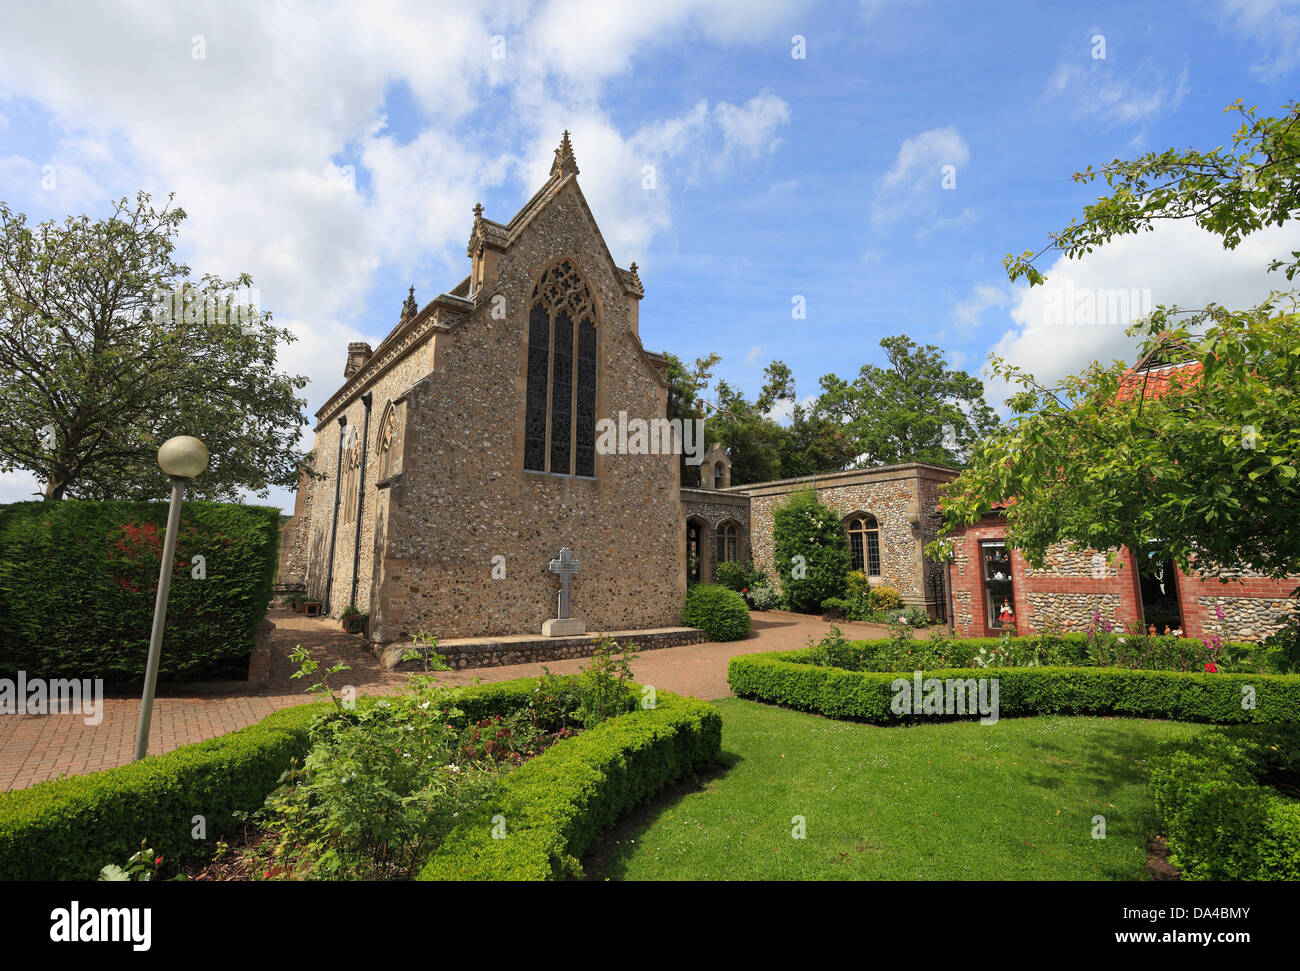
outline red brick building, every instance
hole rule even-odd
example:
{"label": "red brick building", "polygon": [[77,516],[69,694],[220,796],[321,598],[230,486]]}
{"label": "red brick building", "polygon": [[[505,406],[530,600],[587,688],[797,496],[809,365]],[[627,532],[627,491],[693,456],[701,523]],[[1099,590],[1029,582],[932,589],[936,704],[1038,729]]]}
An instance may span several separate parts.
{"label": "red brick building", "polygon": [[[1192,638],[1218,634],[1225,639],[1258,641],[1281,626],[1296,603],[1289,595],[1300,585],[1300,576],[1276,580],[1246,573],[1237,574],[1227,583],[1184,573],[1168,561],[1152,556],[1147,577],[1142,575],[1135,552],[1122,548],[1112,559],[1097,551],[1071,552],[1063,545],[1049,549],[1045,569],[1034,570],[1019,553],[1005,547],[1006,519],[996,512],[953,536],[953,557],[948,566],[952,624],[958,636],[992,636],[1000,633],[1011,620],[1019,633],[1031,633],[1053,623],[1066,630],[1082,630],[1097,613],[1120,628],[1137,623],[1163,631],[1168,627]],[[1153,351],[1127,372],[1120,385],[1120,397],[1155,397],[1169,393],[1175,371],[1183,380],[1172,385],[1175,390],[1195,381],[1201,367],[1196,363],[1172,363]]]}
{"label": "red brick building", "polygon": [[1158,577],[1142,578],[1134,552],[1123,548],[1110,563],[1097,551],[1071,553],[1063,546],[1050,549],[1044,570],[1034,570],[1017,551],[1005,547],[1006,521],[1001,515],[992,515],[954,536],[953,556],[948,569],[954,631],[958,636],[994,636],[1004,629],[1003,605],[1009,606],[1018,633],[1032,633],[1052,622],[1067,630],[1082,630],[1097,612],[1120,628],[1136,623],[1183,631],[1185,636],[1200,637],[1217,633],[1226,640],[1259,640],[1280,627],[1294,604],[1289,595],[1300,583],[1300,576],[1277,580],[1245,574],[1226,583],[1186,574],[1169,563],[1157,563]]}

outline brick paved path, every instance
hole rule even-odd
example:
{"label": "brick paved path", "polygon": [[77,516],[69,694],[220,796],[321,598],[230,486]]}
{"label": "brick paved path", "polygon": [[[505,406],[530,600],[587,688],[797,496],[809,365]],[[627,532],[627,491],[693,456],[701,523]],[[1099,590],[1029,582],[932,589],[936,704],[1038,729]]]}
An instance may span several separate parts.
{"label": "brick paved path", "polygon": [[[405,688],[407,672],[385,672],[357,636],[342,633],[335,621],[311,618],[283,609],[270,611],[269,618],[276,626],[270,677],[262,688],[220,695],[160,691],[153,711],[149,754],[157,754],[247,726],[276,710],[309,700],[303,681],[289,678],[295,669],[287,655],[299,643],[311,648],[327,667],[340,659],[353,669],[332,679],[337,684],[355,684],[360,694],[394,694]],[[102,722],[87,727],[80,715],[0,715],[0,791],[27,787],[39,781],[89,772],[130,762],[139,710],[139,696],[105,697]],[[830,626],[816,618],[778,611],[754,614],[753,633],[741,642],[703,644],[643,652],[633,666],[635,680],[659,689],[709,700],[729,695],[726,673],[728,659],[735,655],[805,647],[809,638],[820,639]],[[488,682],[541,674],[541,664],[525,664],[442,673],[444,684],[469,684],[476,676]],[[887,632],[882,626],[845,622],[838,624],[849,638],[880,637]],[[550,662],[546,666],[555,673],[575,673],[590,660],[581,658]]]}

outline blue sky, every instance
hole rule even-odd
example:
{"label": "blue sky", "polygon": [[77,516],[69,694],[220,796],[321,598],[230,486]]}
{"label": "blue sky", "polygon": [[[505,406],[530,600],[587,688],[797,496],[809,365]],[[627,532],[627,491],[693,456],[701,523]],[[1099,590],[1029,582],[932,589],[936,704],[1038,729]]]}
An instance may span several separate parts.
{"label": "blue sky", "polygon": [[[801,398],[830,370],[850,378],[864,362],[880,362],[879,339],[899,332],[944,348],[953,364],[978,372],[994,350],[1050,379],[1131,351],[1121,320],[1069,325],[1044,319],[1044,295],[1007,285],[1001,257],[1040,245],[1100,190],[1069,181],[1074,170],[1158,148],[1225,144],[1236,124],[1221,109],[1236,97],[1272,110],[1296,94],[1300,56],[1300,3],[1244,0],[1132,4],[813,3],[668,0],[653,4],[495,3],[487,14],[456,4],[47,4],[13,8],[0,44],[0,199],[34,219],[103,212],[109,200],[141,189],[175,193],[189,213],[183,253],[197,272],[252,273],[266,307],[301,338],[282,355],[285,368],[310,375],[309,412],[338,385],[348,340],[380,341],[394,323],[409,283],[422,303],[464,277],[472,205],[481,199],[489,217],[506,221],[544,180],[561,129],[571,129],[581,182],[618,263],[638,262],[645,287],[640,329],[647,347],[685,357],[722,353],[720,376],[754,393],[771,358],[792,366]],[[1052,286],[1134,289],[1155,303],[1248,302],[1275,284],[1262,270],[1275,250],[1300,247],[1295,229],[1265,233],[1228,255],[1192,227],[1181,227],[1125,241],[1051,274]],[[0,476],[0,501],[28,495],[31,477]],[[807,319],[791,319],[793,296],[806,297]],[[805,38],[806,57],[791,57],[794,35]],[[269,500],[288,509],[292,497],[277,490]],[[941,186],[948,165],[956,187]]]}

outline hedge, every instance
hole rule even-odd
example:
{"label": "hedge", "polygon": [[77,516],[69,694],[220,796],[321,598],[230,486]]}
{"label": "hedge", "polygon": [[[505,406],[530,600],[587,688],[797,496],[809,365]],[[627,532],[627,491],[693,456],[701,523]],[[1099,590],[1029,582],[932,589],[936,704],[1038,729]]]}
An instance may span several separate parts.
{"label": "hedge", "polygon": [[[0,676],[13,677],[21,669],[30,677],[102,678],[113,684],[139,684],[144,678],[168,504],[66,500],[59,502],[27,502],[0,507]],[[276,570],[280,512],[274,508],[187,501],[183,506],[159,674],[163,680],[189,680],[245,676],[258,624],[264,619]],[[194,579],[192,556],[205,557],[206,578]]]}
{"label": "hedge", "polygon": [[[997,678],[999,690],[998,706],[1000,717],[1042,714],[1102,715],[1109,714],[1217,723],[1250,722],[1267,723],[1300,721],[1300,675],[1271,675],[1190,673],[1113,668],[1007,667],[938,669],[924,672],[925,679]],[[932,719],[942,716],[896,715],[891,709],[896,679],[912,677],[912,672],[863,672],[806,664],[808,650],[736,656],[729,661],[728,683],[737,695],[837,718],[883,724]],[[1248,685],[1255,689],[1255,708],[1242,708],[1243,690]]]}
{"label": "hedge", "polygon": [[[95,879],[103,865],[124,862],[145,840],[168,860],[192,857],[201,845],[229,835],[240,826],[232,813],[259,809],[294,760],[301,762],[311,748],[309,731],[316,718],[333,707],[327,701],[285,708],[246,728],[118,768],[41,783],[27,789],[0,793],[0,881],[43,879]],[[621,779],[626,795],[653,794],[676,778],[716,757],[720,744],[720,718],[710,706],[661,692],[656,710],[619,717],[549,750],[545,755],[571,775],[585,755],[555,759],[572,745],[583,742],[582,752],[602,756],[601,772],[615,778],[620,770],[609,765],[608,751],[588,740],[592,737],[612,739],[625,748],[628,765],[635,761],[645,778]],[[509,712],[527,704],[539,682],[527,678],[463,688],[457,702],[463,724]],[[201,840],[193,837],[194,816],[203,816],[207,832]],[[362,707],[381,703],[384,698],[368,697],[358,701]],[[511,781],[524,767],[505,778]]]}
{"label": "hedge", "polygon": [[744,638],[750,632],[751,622],[749,609],[741,594],[722,586],[710,584],[696,584],[688,590],[683,611],[683,621],[685,625],[705,630],[712,641],[732,641]]}
{"label": "hedge", "polygon": [[259,809],[293,759],[302,760],[310,746],[308,731],[316,716],[330,705],[317,703],[286,708],[249,727],[118,768],[41,783],[28,789],[0,793],[0,881],[39,879],[95,879],[103,865],[123,862],[139,848],[142,837],[167,860],[190,856],[202,842],[192,836],[195,815],[204,817],[207,841],[229,834],[237,825],[232,813]]}
{"label": "hedge", "polygon": [[1253,727],[1203,734],[1192,740],[1166,744],[1152,760],[1149,783],[1170,851],[1170,859],[1188,880],[1300,880],[1300,800],[1284,796],[1262,782],[1281,774],[1294,786],[1298,770],[1289,763],[1300,749],[1300,731],[1294,726]]}
{"label": "hedge", "polygon": [[[981,650],[991,651],[1001,645],[1001,637],[960,637],[947,639],[948,643],[965,651],[973,656]],[[1080,661],[1086,660],[1088,639],[1087,633],[1068,632],[1054,636],[1064,646],[1072,648]],[[868,657],[876,651],[893,643],[890,637],[848,641],[849,646],[859,658]],[[1230,641],[1223,644],[1224,654],[1235,654],[1244,657],[1256,657],[1262,649],[1258,643]],[[1201,638],[1176,638],[1176,646],[1190,652],[1204,647]],[[1026,646],[1037,643],[1044,635],[1035,633],[1012,637],[1013,642]],[[919,645],[926,643],[920,640]]]}
{"label": "hedge", "polygon": [[[620,817],[676,781],[715,762],[721,747],[721,717],[711,705],[660,691],[655,710],[639,710],[611,719],[547,751],[505,777],[499,798],[452,831],[422,869],[420,880],[551,880],[583,877],[580,859]],[[504,818],[504,836],[495,839],[493,818]]]}

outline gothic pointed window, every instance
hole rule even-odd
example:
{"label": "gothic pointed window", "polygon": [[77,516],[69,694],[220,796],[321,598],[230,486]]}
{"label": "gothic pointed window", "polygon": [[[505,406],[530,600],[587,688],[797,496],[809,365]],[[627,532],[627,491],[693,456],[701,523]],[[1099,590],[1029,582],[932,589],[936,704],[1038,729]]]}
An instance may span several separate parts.
{"label": "gothic pointed window", "polygon": [[594,476],[596,379],[597,348],[594,307],[587,287],[571,263],[563,260],[550,269],[536,285],[529,314],[525,404],[524,469],[563,475]]}

